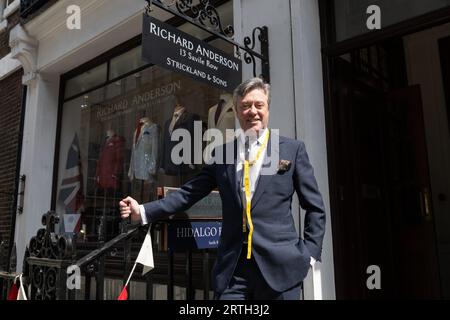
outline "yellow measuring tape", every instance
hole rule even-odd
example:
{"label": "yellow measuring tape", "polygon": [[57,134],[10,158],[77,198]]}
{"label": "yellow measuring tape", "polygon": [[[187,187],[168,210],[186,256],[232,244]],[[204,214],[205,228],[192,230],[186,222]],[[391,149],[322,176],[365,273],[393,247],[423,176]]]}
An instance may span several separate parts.
{"label": "yellow measuring tape", "polygon": [[248,160],[244,160],[244,183],[246,202],[246,217],[248,222],[249,228],[248,238],[247,259],[251,259],[251,249],[252,241],[253,227],[251,215],[251,198],[249,170],[251,166],[253,166],[258,160],[262,152],[266,146],[268,142],[270,134],[269,130],[261,147],[260,147],[254,160],[250,162]]}

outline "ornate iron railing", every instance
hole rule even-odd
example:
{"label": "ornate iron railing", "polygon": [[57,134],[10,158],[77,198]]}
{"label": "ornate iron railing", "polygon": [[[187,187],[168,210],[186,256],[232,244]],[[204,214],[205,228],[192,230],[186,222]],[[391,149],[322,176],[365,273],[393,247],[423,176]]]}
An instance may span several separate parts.
{"label": "ornate iron railing", "polygon": [[59,217],[53,212],[48,212],[42,216],[41,222],[45,228],[39,229],[36,236],[32,237],[29,243],[29,257],[26,259],[29,269],[25,274],[28,278],[31,285],[31,294],[30,298],[34,300],[47,300],[64,299],[65,295],[66,277],[66,269],[71,263],[75,256],[75,248],[73,244],[73,238],[65,235],[57,235],[55,232],[55,224],[59,223]]}
{"label": "ornate iron railing", "polygon": [[[77,242],[75,238],[55,234],[55,226],[59,221],[59,217],[53,212],[48,212],[41,217],[44,228],[38,230],[37,234],[30,241],[24,261],[22,273],[25,286],[29,292],[29,299],[36,300],[93,299],[102,300],[105,296],[105,280],[121,281],[124,285],[135,260],[146,232],[147,227],[138,227],[123,223],[121,234],[106,243],[89,243]],[[155,269],[143,276],[140,275],[140,268],[136,269],[131,281],[145,283],[145,292],[136,298],[153,300],[154,285],[160,284],[167,286],[167,300],[173,300],[175,296],[174,289],[175,285],[186,288],[186,299],[191,300],[195,299],[195,289],[203,289],[203,299],[208,300],[210,296],[210,284],[209,280],[213,256],[208,250],[197,252],[188,251],[183,253],[175,253],[170,250],[158,250],[157,245],[154,241]],[[15,272],[0,272],[0,300],[5,299],[16,275]],[[80,288],[69,287],[72,270],[79,268],[80,275],[84,280],[84,285]],[[161,222],[152,226],[152,233],[162,229],[162,225],[167,222]],[[95,288],[91,287],[95,279]],[[131,299],[131,290],[128,291]]]}

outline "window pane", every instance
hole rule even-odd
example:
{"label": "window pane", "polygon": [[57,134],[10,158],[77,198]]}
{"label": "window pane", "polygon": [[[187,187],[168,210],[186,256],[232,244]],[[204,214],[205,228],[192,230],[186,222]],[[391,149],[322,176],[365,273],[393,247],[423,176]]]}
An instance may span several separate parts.
{"label": "window pane", "polygon": [[336,40],[341,41],[370,31],[367,27],[366,23],[371,14],[366,14],[367,8],[371,5],[376,5],[380,7],[381,28],[409,19],[450,5],[450,0],[362,0],[334,0],[334,5],[336,24]]}
{"label": "window pane", "polygon": [[71,79],[66,82],[65,94],[65,98],[69,98],[78,94],[86,91],[94,87],[102,84],[107,81],[107,65],[108,64],[104,63],[81,74]]}
{"label": "window pane", "polygon": [[110,74],[109,79],[114,79],[123,75],[144,65],[144,63],[141,58],[141,51],[143,47],[139,46],[123,54],[112,59],[110,63]]}
{"label": "window pane", "polygon": [[[119,233],[120,216],[118,210],[118,202],[128,194],[141,203],[157,199],[157,187],[178,187],[201,170],[203,163],[196,162],[194,158],[195,154],[203,161],[203,134],[208,126],[222,129],[212,123],[208,115],[212,107],[216,107],[220,99],[224,99],[228,104],[223,106],[218,118],[228,129],[234,129],[235,122],[231,96],[217,89],[156,66],[153,66],[65,103],[63,107],[61,142],[58,177],[58,191],[56,209],[59,214],[78,210],[82,216],[80,225],[85,231],[86,241],[112,238]],[[172,158],[172,151],[180,141],[170,141],[176,129],[184,129],[192,140],[189,149],[190,156],[186,157],[188,163],[177,165]],[[70,192],[78,182],[80,202],[72,202],[73,208],[67,205]],[[181,112],[176,121],[173,120],[175,112]],[[201,147],[200,151],[193,148],[197,144]],[[78,142],[78,146],[70,147]],[[80,161],[78,167],[78,154]]]}

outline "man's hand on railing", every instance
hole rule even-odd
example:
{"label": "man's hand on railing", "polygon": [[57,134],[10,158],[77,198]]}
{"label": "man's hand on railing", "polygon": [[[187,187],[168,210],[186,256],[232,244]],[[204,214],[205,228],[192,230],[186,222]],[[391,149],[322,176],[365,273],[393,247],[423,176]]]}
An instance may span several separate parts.
{"label": "man's hand on railing", "polygon": [[119,202],[120,209],[120,213],[123,220],[131,216],[131,221],[137,223],[137,222],[141,222],[141,216],[138,202],[134,199],[133,198],[128,196],[128,197]]}

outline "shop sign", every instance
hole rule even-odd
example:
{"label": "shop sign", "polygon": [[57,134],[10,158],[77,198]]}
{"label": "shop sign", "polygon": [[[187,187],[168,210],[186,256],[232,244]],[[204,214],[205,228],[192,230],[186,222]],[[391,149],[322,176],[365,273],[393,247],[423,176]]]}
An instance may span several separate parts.
{"label": "shop sign", "polygon": [[240,84],[242,77],[242,65],[240,60],[194,37],[152,17],[144,14],[143,22],[142,57],[144,61],[155,64],[174,71],[219,88],[226,91],[231,92]]}
{"label": "shop sign", "polygon": [[169,222],[167,232],[168,230],[168,248],[175,251],[210,249],[218,248],[218,245],[222,227],[222,222],[218,221],[200,221],[196,222],[190,221],[178,221],[174,220],[174,221]]}

